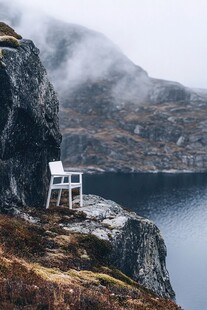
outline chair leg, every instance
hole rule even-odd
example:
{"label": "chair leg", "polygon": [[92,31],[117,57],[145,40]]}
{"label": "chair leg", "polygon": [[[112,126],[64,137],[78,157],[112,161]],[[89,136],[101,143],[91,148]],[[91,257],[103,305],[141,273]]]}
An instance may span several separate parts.
{"label": "chair leg", "polygon": [[69,189],[69,209],[72,209],[72,191],[73,190]]}
{"label": "chair leg", "polygon": [[47,202],[46,205],[46,209],[50,208],[49,207],[50,200],[51,194],[52,189],[50,188],[48,192]]}
{"label": "chair leg", "polygon": [[60,189],[58,195],[56,206],[59,206],[61,197],[62,189]]}
{"label": "chair leg", "polygon": [[[62,189],[60,189],[58,195],[56,206],[59,206],[61,197]],[[64,183],[64,177],[61,178],[61,183]]]}
{"label": "chair leg", "polygon": [[83,201],[82,192],[82,185],[80,188],[80,207],[84,206],[83,205]]}
{"label": "chair leg", "polygon": [[55,177],[51,176],[49,187],[47,201],[46,205],[46,209],[50,208],[49,207],[50,200],[52,188],[51,189],[53,182],[54,178]]}

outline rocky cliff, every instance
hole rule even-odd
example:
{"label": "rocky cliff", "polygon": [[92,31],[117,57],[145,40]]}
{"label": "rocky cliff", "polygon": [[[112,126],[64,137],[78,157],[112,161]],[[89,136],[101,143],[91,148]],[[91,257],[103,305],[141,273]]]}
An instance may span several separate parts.
{"label": "rocky cliff", "polygon": [[91,234],[96,236],[111,243],[111,251],[109,255],[109,262],[114,266],[129,276],[134,280],[151,290],[158,295],[167,298],[174,299],[175,295],[170,283],[165,261],[167,253],[165,244],[158,228],[150,221],[140,217],[134,213],[125,210],[113,201],[106,200],[100,197],[92,195],[84,195],[84,207],[77,209],[87,216],[85,221],[77,221],[71,225],[72,222],[61,224],[61,227],[66,230],[81,233]]}
{"label": "rocky cliff", "polygon": [[1,198],[0,203],[1,207],[9,206],[26,205],[37,207],[44,206],[48,184],[48,161],[59,158],[61,137],[59,130],[58,119],[58,101],[53,88],[49,81],[45,70],[39,58],[39,51],[35,46],[32,41],[22,39],[9,27],[2,23],[0,25],[0,104],[1,108],[0,123],[0,194]]}

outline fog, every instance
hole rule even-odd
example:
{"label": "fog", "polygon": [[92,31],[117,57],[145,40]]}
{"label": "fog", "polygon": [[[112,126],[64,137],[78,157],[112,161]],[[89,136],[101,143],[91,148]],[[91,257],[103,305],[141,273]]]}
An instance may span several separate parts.
{"label": "fog", "polygon": [[207,88],[206,74],[207,72],[207,64],[205,60],[207,49],[207,42],[205,39],[205,32],[207,28],[207,2],[203,0],[147,0],[143,1],[137,0],[101,0],[97,1],[93,0],[46,0],[42,1],[38,0],[20,0],[18,1],[4,0],[12,6],[17,2],[24,7],[23,11],[28,8],[27,18],[29,23],[25,35],[30,36],[34,31],[37,24],[32,22],[35,10],[43,12],[65,21],[79,24],[103,33],[109,38],[135,63],[147,71],[150,76],[164,79],[177,81],[189,87],[203,88]]}
{"label": "fog", "polygon": [[122,52],[120,48],[103,34],[89,29],[79,25],[66,22],[51,17],[46,13],[21,4],[16,1],[10,5],[6,2],[1,0],[0,3],[4,4],[0,13],[0,17],[14,27],[23,37],[32,39],[39,48],[41,57],[47,69],[50,78],[54,85],[60,99],[60,103],[65,104],[67,103],[70,95],[74,95],[79,86],[84,87],[86,82],[89,88],[94,83],[98,83],[98,93],[103,86],[107,94],[107,102],[113,102],[117,107],[122,106],[127,102],[133,102],[137,104],[145,102],[149,91],[149,79],[145,71],[128,59]]}
{"label": "fog", "polygon": [[207,88],[206,74],[207,72],[207,64],[205,60],[205,56],[207,52],[207,43],[205,39],[205,32],[207,28],[207,2],[204,0],[147,0],[143,1],[139,0],[73,0],[68,1],[66,0],[34,0],[21,0],[20,2],[29,6],[31,10],[35,7],[52,15],[67,21],[80,24],[103,33],[119,46],[128,57],[137,64],[145,69],[151,76],[180,82],[187,86]]}

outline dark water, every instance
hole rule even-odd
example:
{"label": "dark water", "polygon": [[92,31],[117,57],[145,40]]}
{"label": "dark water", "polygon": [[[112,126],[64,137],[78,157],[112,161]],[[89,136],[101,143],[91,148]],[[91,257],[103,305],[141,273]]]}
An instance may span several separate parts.
{"label": "dark water", "polygon": [[160,229],[165,240],[168,250],[167,265],[170,275],[172,285],[176,293],[176,299],[178,304],[182,306],[185,310],[203,310],[207,309],[207,174],[111,174],[93,175],[84,175],[84,193],[96,194],[108,199],[114,200],[122,205],[131,209],[140,215],[148,218],[154,221]]}

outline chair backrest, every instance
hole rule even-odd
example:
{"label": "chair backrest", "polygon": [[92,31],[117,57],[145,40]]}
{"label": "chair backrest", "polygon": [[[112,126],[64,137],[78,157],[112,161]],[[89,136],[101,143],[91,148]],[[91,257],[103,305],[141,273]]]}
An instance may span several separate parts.
{"label": "chair backrest", "polygon": [[51,174],[52,175],[54,175],[63,174],[64,172],[63,166],[61,161],[56,161],[52,162],[49,162],[49,166]]}

